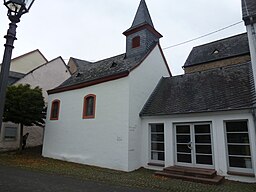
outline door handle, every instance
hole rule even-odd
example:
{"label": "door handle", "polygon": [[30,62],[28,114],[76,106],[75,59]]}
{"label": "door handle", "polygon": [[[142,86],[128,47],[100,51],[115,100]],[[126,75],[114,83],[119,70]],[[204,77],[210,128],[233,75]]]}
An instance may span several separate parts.
{"label": "door handle", "polygon": [[193,142],[189,142],[187,145],[187,146],[191,151],[192,149],[192,145],[191,147],[192,143]]}

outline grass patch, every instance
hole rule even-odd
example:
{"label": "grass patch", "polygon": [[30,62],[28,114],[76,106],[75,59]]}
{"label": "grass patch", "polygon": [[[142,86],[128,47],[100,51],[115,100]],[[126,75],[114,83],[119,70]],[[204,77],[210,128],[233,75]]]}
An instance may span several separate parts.
{"label": "grass patch", "polygon": [[180,180],[170,179],[159,177],[154,176],[154,171],[144,169],[140,169],[129,173],[107,169],[90,166],[60,161],[47,158],[43,158],[41,155],[41,148],[30,148],[32,149],[27,149],[21,154],[14,152],[10,152],[0,153],[0,164],[4,165],[17,167],[34,171],[38,171],[46,173],[62,175],[87,180],[101,182],[106,184],[113,185],[142,188],[146,189],[150,189],[154,191],[165,192],[216,192],[256,192],[256,184],[248,184],[236,182],[226,181],[221,185],[217,186],[188,182]]}

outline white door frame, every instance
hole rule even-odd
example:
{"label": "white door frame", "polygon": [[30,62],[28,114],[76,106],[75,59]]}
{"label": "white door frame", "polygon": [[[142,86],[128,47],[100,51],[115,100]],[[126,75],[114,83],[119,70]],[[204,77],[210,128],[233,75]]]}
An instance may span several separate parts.
{"label": "white door frame", "polygon": [[[212,123],[210,122],[194,122],[192,123],[175,123],[173,127],[174,127],[174,148],[175,165],[182,166],[192,167],[205,168],[215,169],[214,158],[214,149],[213,138]],[[204,124],[208,124],[210,127],[211,142],[212,152],[212,165],[201,164],[197,164],[196,161],[196,153],[195,149],[196,145],[195,140],[195,131],[194,126],[197,125],[201,125]],[[177,132],[176,126],[180,126],[179,125],[189,126],[190,128],[190,129],[191,149],[191,163],[178,162],[177,155],[177,139],[176,134],[177,136],[176,130]]]}

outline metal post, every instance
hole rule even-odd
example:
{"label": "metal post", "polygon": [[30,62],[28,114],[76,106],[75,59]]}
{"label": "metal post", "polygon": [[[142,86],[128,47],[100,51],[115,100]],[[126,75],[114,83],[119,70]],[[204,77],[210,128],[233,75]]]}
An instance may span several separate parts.
{"label": "metal post", "polygon": [[3,60],[1,68],[0,79],[0,132],[1,132],[3,116],[5,101],[6,91],[8,80],[10,68],[11,59],[12,55],[12,51],[14,47],[13,44],[16,39],[16,30],[17,26],[15,21],[11,21],[10,25],[9,23],[9,28],[5,37],[6,39],[5,49],[4,53]]}

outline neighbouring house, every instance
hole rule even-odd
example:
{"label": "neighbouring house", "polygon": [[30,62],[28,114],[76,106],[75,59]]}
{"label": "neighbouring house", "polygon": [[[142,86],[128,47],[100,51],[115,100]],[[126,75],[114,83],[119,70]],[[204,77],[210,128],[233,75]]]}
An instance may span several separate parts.
{"label": "neighbouring house", "polygon": [[217,68],[229,66],[231,65],[245,63],[251,61],[249,46],[247,33],[243,33],[235,36],[230,37],[213,42],[203,45],[198,46],[193,48],[188,57],[183,67],[185,73],[192,73]]}
{"label": "neighbouring house", "polygon": [[[42,88],[44,98],[47,106],[48,95],[46,91],[55,87],[62,83],[71,76],[70,71],[61,57],[59,57],[48,62],[38,49],[22,56],[16,58],[12,60],[11,65],[11,69],[15,71],[10,71],[8,83],[10,85],[26,84],[30,84],[32,88],[37,86]],[[0,150],[9,150],[18,148],[20,139],[19,133],[20,129],[19,125],[9,122],[3,123],[0,135]],[[24,134],[28,132],[29,136],[27,142],[27,147],[42,145],[44,128],[36,126],[26,127],[25,125],[24,130]]]}
{"label": "neighbouring house", "polygon": [[223,39],[193,48],[184,66],[185,74],[177,76],[171,75],[159,43],[160,34],[155,29],[146,5],[145,0],[141,0],[140,4],[131,27],[123,33],[126,37],[126,53],[93,63],[87,61],[71,58],[69,62],[69,66],[73,74],[68,80],[54,89],[48,91],[49,100],[43,150],[43,156],[68,161],[125,171],[132,171],[141,167],[160,170],[157,175],[214,183],[220,183],[224,177],[228,179],[247,182],[256,182],[256,135],[255,122],[256,116],[255,109],[256,97],[255,88],[256,64],[255,51],[256,45],[255,30],[256,2],[252,0],[242,0],[243,10],[243,17],[247,27],[247,33]]}
{"label": "neighbouring house", "polygon": [[[41,52],[37,49],[33,51],[32,51],[17,57],[13,59],[12,59],[10,67],[10,71],[13,72],[24,74],[26,74],[32,70],[49,61],[47,61],[47,60]],[[0,63],[0,67],[1,69],[1,65]]]}

